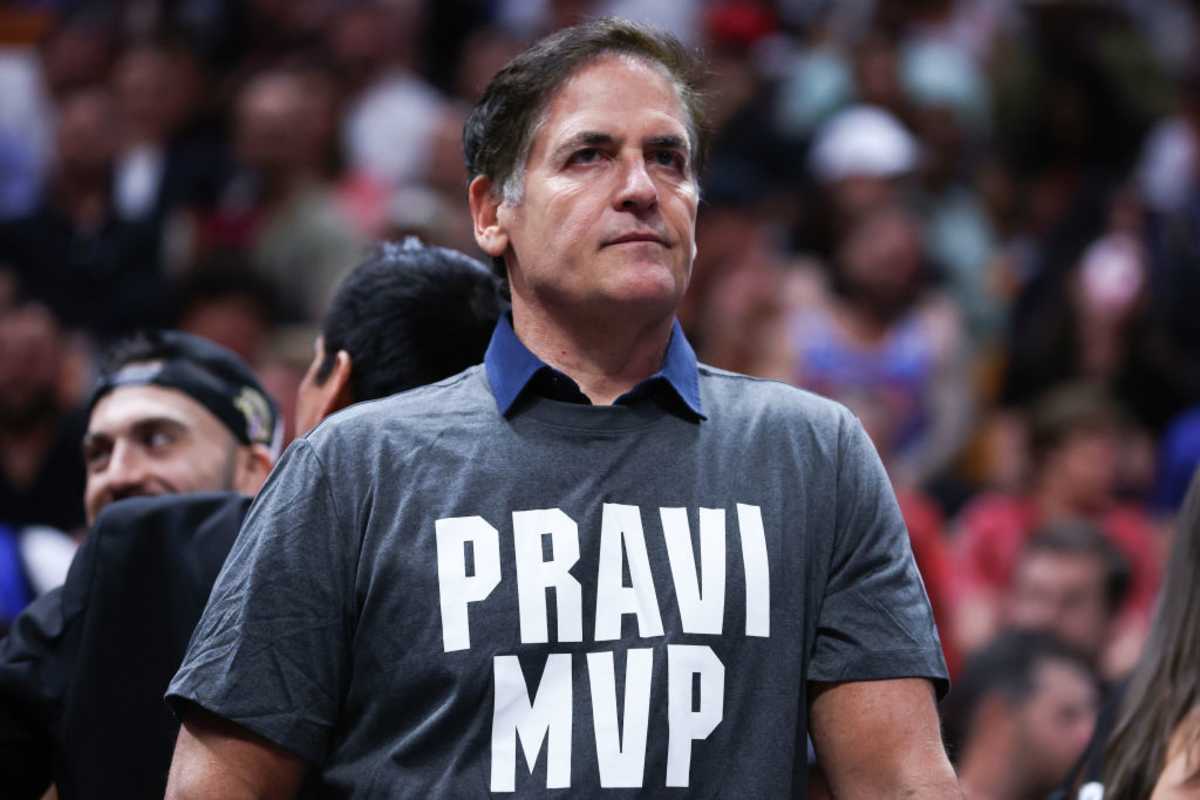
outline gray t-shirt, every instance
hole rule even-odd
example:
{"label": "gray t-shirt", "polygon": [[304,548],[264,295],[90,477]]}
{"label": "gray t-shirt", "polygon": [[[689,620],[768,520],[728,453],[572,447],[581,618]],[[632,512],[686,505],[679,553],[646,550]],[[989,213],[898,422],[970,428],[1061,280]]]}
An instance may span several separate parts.
{"label": "gray t-shirt", "polygon": [[945,687],[946,670],[924,591],[885,472],[858,421],[842,407],[797,389],[700,366],[698,378],[706,420],[674,412],[651,396],[628,405],[586,406],[530,396],[501,417],[481,366],[439,383],[340,413],[289,449],[251,510],[167,696],[175,707],[186,699],[256,732],[314,765],[313,789],[339,795],[435,798],[515,793],[519,797],[805,797],[807,683],[925,676]]}

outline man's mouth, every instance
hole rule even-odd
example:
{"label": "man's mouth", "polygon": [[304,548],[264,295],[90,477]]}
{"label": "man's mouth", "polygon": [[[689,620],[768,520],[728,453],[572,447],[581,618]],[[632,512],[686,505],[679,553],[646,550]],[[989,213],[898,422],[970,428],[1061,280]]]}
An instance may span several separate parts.
{"label": "man's mouth", "polygon": [[671,246],[665,238],[653,232],[631,232],[608,240],[604,242],[604,246],[632,243],[653,243],[668,248]]}

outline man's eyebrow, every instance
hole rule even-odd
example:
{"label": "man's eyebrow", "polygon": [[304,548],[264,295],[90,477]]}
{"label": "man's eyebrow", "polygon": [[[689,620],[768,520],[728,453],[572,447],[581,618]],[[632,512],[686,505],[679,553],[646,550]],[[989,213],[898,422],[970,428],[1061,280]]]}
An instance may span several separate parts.
{"label": "man's eyebrow", "polygon": [[159,415],[144,418],[137,420],[130,428],[135,431],[144,431],[149,429],[164,428],[186,429],[189,427],[186,421],[165,415]]}
{"label": "man's eyebrow", "polygon": [[85,453],[90,449],[94,447],[111,441],[111,437],[107,433],[95,432],[89,432],[84,435],[81,445],[82,449]]}
{"label": "man's eyebrow", "polygon": [[615,138],[610,134],[596,131],[582,131],[573,135],[557,146],[554,150],[555,160],[570,151],[581,146],[587,147],[610,146],[615,142]]}
{"label": "man's eyebrow", "polygon": [[[167,415],[160,414],[158,415],[141,418],[129,424],[127,429],[132,432],[142,432],[159,428],[167,428],[185,430],[189,427],[187,422]],[[115,437],[112,431],[94,431],[85,434],[83,438],[83,447],[86,448],[90,445],[111,442]],[[116,435],[121,435],[119,430]]]}
{"label": "man's eyebrow", "polygon": [[644,146],[653,148],[664,149],[675,149],[690,152],[689,143],[685,138],[677,135],[661,135],[647,138],[644,142]]}

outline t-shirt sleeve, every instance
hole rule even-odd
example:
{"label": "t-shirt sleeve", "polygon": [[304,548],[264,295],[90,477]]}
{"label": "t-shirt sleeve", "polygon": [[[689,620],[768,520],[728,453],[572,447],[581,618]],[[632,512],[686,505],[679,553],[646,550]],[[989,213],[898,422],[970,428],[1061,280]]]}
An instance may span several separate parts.
{"label": "t-shirt sleeve", "polygon": [[817,619],[816,633],[808,674],[810,681],[839,682],[924,677],[934,681],[940,698],[948,689],[947,672],[926,592],[916,566],[904,522],[885,470],[858,420],[846,413],[839,428],[835,525],[827,580]]}
{"label": "t-shirt sleeve", "polygon": [[167,701],[177,715],[183,716],[190,702],[244,727],[313,764],[324,758],[348,674],[347,635],[352,626],[353,584],[358,549],[356,532],[342,521],[328,474],[311,443],[301,439],[288,449],[254,503],[214,587],[181,666],[167,690]]}

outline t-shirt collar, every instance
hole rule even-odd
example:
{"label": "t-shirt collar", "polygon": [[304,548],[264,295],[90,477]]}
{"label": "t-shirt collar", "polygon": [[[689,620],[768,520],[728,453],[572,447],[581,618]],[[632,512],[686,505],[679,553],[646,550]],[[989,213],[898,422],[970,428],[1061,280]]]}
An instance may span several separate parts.
{"label": "t-shirt collar", "polygon": [[[517,336],[507,315],[503,315],[497,325],[485,355],[484,363],[486,374],[500,413],[506,416],[537,374],[545,370],[570,380],[546,364],[524,345]],[[673,324],[671,336],[661,368],[618,399],[617,403],[645,395],[658,385],[664,385],[670,388],[694,418],[705,419],[700,397],[697,358],[677,319]]]}

